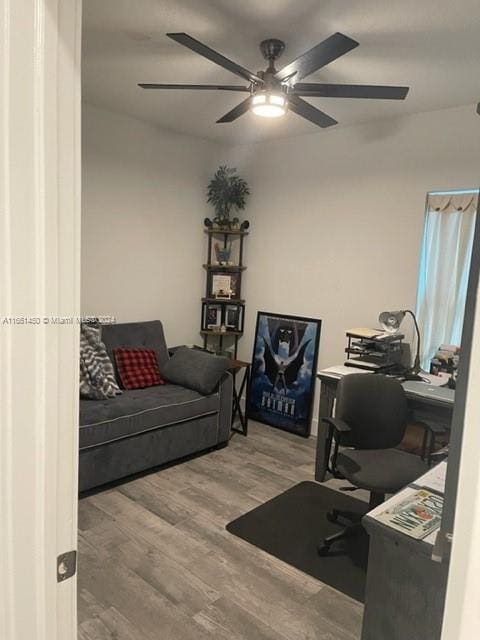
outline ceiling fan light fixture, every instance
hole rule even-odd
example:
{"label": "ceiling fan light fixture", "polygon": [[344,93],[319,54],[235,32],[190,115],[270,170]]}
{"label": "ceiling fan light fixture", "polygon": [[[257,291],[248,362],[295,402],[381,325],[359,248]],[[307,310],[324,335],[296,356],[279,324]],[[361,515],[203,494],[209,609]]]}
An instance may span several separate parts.
{"label": "ceiling fan light fixture", "polygon": [[220,67],[241,78],[248,85],[178,84],[139,83],[141,89],[217,91],[239,92],[247,94],[242,101],[216,121],[218,124],[231,123],[250,111],[264,118],[281,118],[288,110],[323,129],[338,124],[335,119],[302,98],[354,98],[392,100],[404,100],[410,88],[398,86],[334,84],[301,82],[304,78],[321,69],[359,46],[358,42],[338,31],[313,47],[279,70],[275,69],[275,63],[285,49],[285,42],[275,38],[269,38],[261,42],[260,47],[263,56],[268,62],[267,69],[254,73],[184,32],[166,34],[169,38]]}
{"label": "ceiling fan light fixture", "polygon": [[251,110],[255,115],[272,118],[282,116],[286,113],[287,101],[286,97],[281,94],[276,94],[265,92],[258,92],[251,98]]}

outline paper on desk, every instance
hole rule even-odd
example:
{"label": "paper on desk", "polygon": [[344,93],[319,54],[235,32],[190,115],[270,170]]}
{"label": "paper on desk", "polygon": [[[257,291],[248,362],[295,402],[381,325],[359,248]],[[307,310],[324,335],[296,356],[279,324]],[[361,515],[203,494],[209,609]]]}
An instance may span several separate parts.
{"label": "paper on desk", "polygon": [[428,384],[432,386],[442,386],[447,384],[450,377],[450,374],[442,372],[441,371],[438,375],[428,374],[423,375],[421,372],[422,378],[423,376],[426,382],[428,379]]}
{"label": "paper on desk", "polygon": [[383,333],[381,329],[374,329],[363,327],[358,327],[356,328],[346,330],[346,334],[349,335],[361,338],[374,338],[378,335]]}
{"label": "paper on desk", "polygon": [[443,461],[431,469],[425,474],[415,481],[415,485],[436,491],[443,494],[445,489],[446,474],[447,468],[447,461]]}
{"label": "paper on desk", "polygon": [[436,538],[439,532],[439,529],[436,529],[423,539],[423,542],[433,545],[431,546],[435,546],[436,540]]}
{"label": "paper on desk", "polygon": [[416,492],[418,487],[427,488],[442,494],[444,493],[447,465],[447,461],[443,461],[418,478],[413,484],[406,487],[402,490],[388,499],[387,502],[376,507],[368,513],[368,517],[376,518],[385,508],[385,506],[393,506],[400,502],[405,498]]}
{"label": "paper on desk", "polygon": [[337,365],[318,371],[317,375],[320,374],[327,374],[336,377],[340,378],[346,375],[357,373],[372,373],[372,371],[364,369],[347,366],[341,365]]}

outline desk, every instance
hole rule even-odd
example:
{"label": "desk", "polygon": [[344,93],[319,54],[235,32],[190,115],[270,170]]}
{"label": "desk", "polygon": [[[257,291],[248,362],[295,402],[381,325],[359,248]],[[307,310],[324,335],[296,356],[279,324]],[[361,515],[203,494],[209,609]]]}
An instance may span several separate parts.
{"label": "desk", "polygon": [[[432,533],[423,540],[417,540],[377,520],[377,515],[386,509],[403,500],[409,489],[404,489],[365,516],[362,522],[370,537],[369,555],[364,616],[361,640],[440,640],[447,580],[448,566],[431,560],[437,531]],[[446,463],[444,462],[425,473],[410,486],[430,488],[442,493],[441,483],[445,483]]]}
{"label": "desk", "polygon": [[[404,386],[412,419],[419,421],[436,424],[446,429],[450,428],[454,402],[454,390],[442,390],[442,398],[434,391],[429,392],[432,387],[425,383],[404,382]],[[338,383],[343,375],[331,372],[327,369],[317,373],[317,378],[321,381],[319,408],[318,427],[315,468],[315,478],[319,483],[324,481],[328,465],[329,447],[327,440],[327,430],[321,418],[332,416]],[[372,373],[351,368],[351,373],[362,373],[366,375],[376,375]],[[344,368],[338,367],[339,372]]]}

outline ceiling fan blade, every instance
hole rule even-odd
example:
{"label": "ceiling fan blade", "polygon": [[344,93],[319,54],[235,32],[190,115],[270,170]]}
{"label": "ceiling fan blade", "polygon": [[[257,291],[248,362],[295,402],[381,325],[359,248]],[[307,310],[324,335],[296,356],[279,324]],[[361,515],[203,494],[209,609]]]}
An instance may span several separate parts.
{"label": "ceiling fan blade", "polygon": [[202,43],[185,33],[166,33],[168,37],[183,45],[229,71],[251,82],[258,84],[263,84],[263,80],[258,76]]}
{"label": "ceiling fan blade", "polygon": [[179,90],[177,89],[186,90],[216,90],[225,91],[246,92],[250,91],[249,87],[245,87],[238,85],[204,85],[182,84],[166,84],[144,83],[139,83],[138,86],[145,89],[158,89]]}
{"label": "ceiling fan blade", "polygon": [[250,106],[251,99],[250,96],[240,103],[234,108],[217,121],[217,123],[228,123],[232,122],[244,114],[249,110]]}
{"label": "ceiling fan blade", "polygon": [[370,99],[401,100],[405,99],[410,87],[371,85],[355,85],[333,84],[301,83],[296,83],[293,88],[294,94],[309,97],[355,98]]}
{"label": "ceiling fan blade", "polygon": [[337,124],[336,120],[326,114],[295,95],[289,95],[288,99],[289,109],[298,115],[323,128],[325,128]]}
{"label": "ceiling fan blade", "polygon": [[345,54],[359,45],[358,42],[342,34],[337,32],[294,60],[282,69],[276,73],[276,77],[282,81],[295,72],[297,71],[296,80],[300,80]]}

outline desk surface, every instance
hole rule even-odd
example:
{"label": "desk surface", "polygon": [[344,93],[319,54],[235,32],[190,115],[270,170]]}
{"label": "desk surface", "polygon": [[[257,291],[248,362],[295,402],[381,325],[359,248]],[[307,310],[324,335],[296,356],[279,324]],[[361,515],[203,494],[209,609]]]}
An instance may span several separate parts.
{"label": "desk surface", "polygon": [[[416,398],[439,405],[453,405],[455,398],[455,390],[443,386],[433,385],[426,382],[416,381],[406,381],[401,384],[405,390],[407,397],[414,399]],[[370,371],[340,365],[321,370],[317,372],[317,377],[324,381],[330,379],[336,382],[346,375],[357,373],[368,374],[373,375]]]}

